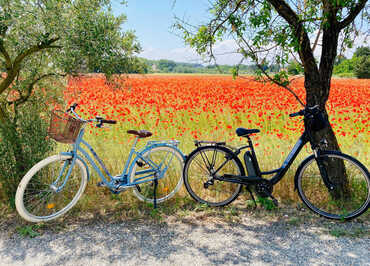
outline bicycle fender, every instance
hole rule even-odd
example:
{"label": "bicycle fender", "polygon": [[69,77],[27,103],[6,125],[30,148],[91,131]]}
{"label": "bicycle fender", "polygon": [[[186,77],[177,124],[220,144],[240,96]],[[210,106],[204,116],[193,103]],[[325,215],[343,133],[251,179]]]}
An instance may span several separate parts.
{"label": "bicycle fender", "polygon": [[169,147],[174,149],[179,152],[182,157],[184,161],[184,163],[187,157],[177,146],[165,143],[160,143],[162,144],[156,144],[146,147],[145,148],[142,152],[144,153],[154,147]]}
{"label": "bicycle fender", "polygon": [[[228,148],[223,146],[219,146],[219,148],[223,150],[231,153],[232,154],[232,158],[236,161],[242,171],[241,175],[244,176],[245,176],[245,170],[243,165],[239,158],[233,152],[233,151]],[[185,162],[184,166],[188,163],[189,157],[190,159],[193,155],[194,154],[201,150],[206,149],[211,147],[212,148],[215,146],[211,145],[206,145],[208,146],[204,146],[198,147],[192,151],[189,155],[185,156]],[[184,169],[185,171],[185,168]]]}
{"label": "bicycle fender", "polygon": [[[89,169],[87,164],[83,159],[82,157],[77,154],[78,155],[75,155],[77,159],[79,159],[84,165],[86,169],[87,174],[87,178],[88,182],[90,180],[90,176]],[[73,152],[61,152],[60,155],[65,156],[73,157],[73,155],[74,157]]]}
{"label": "bicycle fender", "polygon": [[307,157],[301,162],[296,171],[294,179],[294,190],[297,190],[298,186],[298,175],[301,171],[304,165],[309,161],[313,159],[314,159],[314,155],[311,155]]}

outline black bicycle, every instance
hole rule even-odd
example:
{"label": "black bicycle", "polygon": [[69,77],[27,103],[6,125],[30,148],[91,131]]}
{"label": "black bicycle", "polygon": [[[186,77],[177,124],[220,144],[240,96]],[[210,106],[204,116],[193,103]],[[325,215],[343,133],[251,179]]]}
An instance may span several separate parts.
{"label": "black bicycle", "polygon": [[[327,126],[323,113],[318,106],[306,108],[296,113],[290,114],[290,117],[304,116],[305,130],[285,160],[280,168],[271,171],[261,172],[250,136],[251,134],[261,132],[257,129],[238,128],[236,132],[237,136],[248,138],[248,145],[236,148],[231,148],[224,142],[202,141],[195,141],[196,149],[190,153],[186,160],[184,168],[184,182],[187,190],[196,201],[212,206],[224,206],[236,199],[244,185],[256,204],[252,191],[262,198],[269,197],[277,207],[278,202],[272,195],[274,185],[281,180],[305,144],[310,142],[313,154],[302,161],[297,170],[294,178],[295,186],[301,199],[306,206],[314,212],[327,218],[348,220],[359,216],[369,208],[370,202],[370,181],[369,172],[365,166],[354,158],[341,152],[324,150],[328,143],[324,138],[316,144],[310,130],[317,131],[321,130]],[[244,158],[247,174],[238,156],[242,150],[248,148],[250,149],[244,153]],[[263,175],[276,174],[270,179],[262,178]]]}

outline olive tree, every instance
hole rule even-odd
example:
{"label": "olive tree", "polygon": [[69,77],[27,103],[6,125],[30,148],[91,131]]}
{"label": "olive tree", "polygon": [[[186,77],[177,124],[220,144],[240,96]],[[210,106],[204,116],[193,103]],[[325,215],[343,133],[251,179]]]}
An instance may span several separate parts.
{"label": "olive tree", "polygon": [[[132,30],[123,31],[121,27],[127,18],[123,15],[114,17],[108,0],[0,0],[0,67],[2,73],[0,79],[0,146],[2,164],[0,176],[0,181],[7,195],[11,195],[16,187],[17,182],[27,170],[31,167],[35,157],[42,156],[48,149],[43,141],[45,136],[39,132],[34,132],[34,138],[39,138],[39,142],[25,141],[24,137],[31,138],[32,130],[41,130],[42,126],[37,122],[25,123],[22,119],[36,119],[34,115],[30,118],[29,112],[37,112],[37,107],[45,101],[44,95],[50,93],[56,94],[61,87],[57,85],[61,76],[97,70],[108,75],[119,72],[139,72],[140,63],[135,56],[141,49]],[[39,155],[35,154],[36,147],[40,147],[41,143],[46,147],[38,149],[44,151]],[[15,175],[12,182],[8,183],[10,175]],[[35,150],[26,145],[34,145]]]}

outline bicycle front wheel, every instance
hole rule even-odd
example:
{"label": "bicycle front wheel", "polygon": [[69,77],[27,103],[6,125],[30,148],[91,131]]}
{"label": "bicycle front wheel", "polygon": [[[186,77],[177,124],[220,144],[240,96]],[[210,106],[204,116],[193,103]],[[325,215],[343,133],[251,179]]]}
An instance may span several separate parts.
{"label": "bicycle front wheel", "polygon": [[[55,219],[62,215],[74,206],[84,191],[87,184],[87,171],[85,166],[81,160],[77,159],[75,164],[71,170],[72,163],[72,156],[55,155],[47,158],[41,161],[31,168],[23,178],[18,186],[16,194],[16,208],[20,216],[26,220],[32,222],[41,222]],[[69,170],[70,174],[66,181]]]}
{"label": "bicycle front wheel", "polygon": [[241,190],[242,185],[225,181],[216,180],[213,176],[224,176],[225,174],[236,175],[244,175],[244,169],[239,159],[227,148],[218,146],[203,146],[193,151],[188,157],[184,167],[184,180],[185,186],[192,198],[199,202],[212,206],[223,206],[228,204],[237,198]]}
{"label": "bicycle front wheel", "polygon": [[[324,151],[320,156],[322,168],[321,174],[317,163],[313,155],[307,158],[301,165],[297,171],[297,179],[298,193],[304,204],[314,212],[329,219],[348,220],[356,217],[362,214],[369,208],[370,202],[370,180],[369,173],[365,166],[355,159],[350,156],[334,151]],[[326,173],[330,184],[325,184],[322,175],[323,171]],[[334,189],[329,189],[331,183]]]}
{"label": "bicycle front wheel", "polygon": [[135,186],[133,192],[140,200],[148,202],[154,203],[154,191],[155,185],[153,179],[156,175],[158,178],[158,183],[156,193],[156,200],[158,204],[174,196],[177,191],[181,188],[183,180],[182,181],[183,158],[181,154],[174,148],[167,146],[159,146],[153,148],[146,152],[143,156],[147,161],[155,165],[154,168],[142,160],[137,161],[134,166],[132,172],[131,182],[144,182]]}

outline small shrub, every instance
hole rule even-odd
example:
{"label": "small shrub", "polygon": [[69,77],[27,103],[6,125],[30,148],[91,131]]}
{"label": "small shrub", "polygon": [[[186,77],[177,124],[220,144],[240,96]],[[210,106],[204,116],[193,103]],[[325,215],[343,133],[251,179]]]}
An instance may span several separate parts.
{"label": "small shrub", "polygon": [[354,72],[357,78],[364,79],[369,79],[370,77],[370,56],[361,56],[358,61],[354,67]]}
{"label": "small shrub", "polygon": [[295,61],[290,61],[288,67],[287,66],[288,74],[291,75],[297,75],[303,73],[303,68],[301,64],[299,62]]}
{"label": "small shrub", "polygon": [[39,161],[45,158],[48,153],[53,149],[53,142],[47,139],[47,134],[48,120],[42,119],[40,115],[44,110],[41,104],[33,102],[29,102],[18,108],[17,119],[14,124],[1,125],[0,130],[0,135],[1,139],[0,144],[0,152],[1,156],[0,165],[0,182],[3,196],[8,203],[14,208],[15,204],[15,192],[20,181],[30,168]]}
{"label": "small shrub", "polygon": [[340,73],[335,75],[338,77],[345,78],[351,78],[355,77],[354,73]]}

